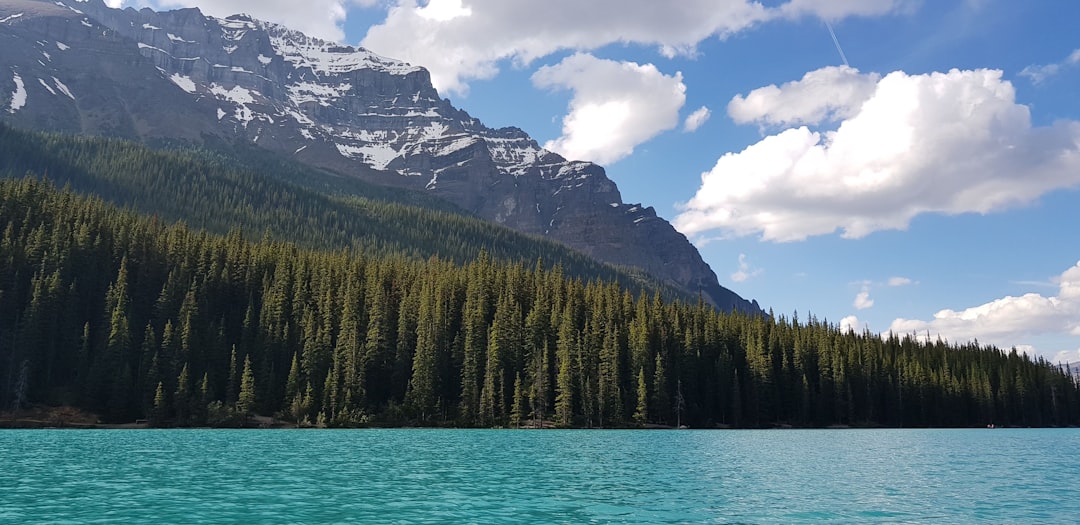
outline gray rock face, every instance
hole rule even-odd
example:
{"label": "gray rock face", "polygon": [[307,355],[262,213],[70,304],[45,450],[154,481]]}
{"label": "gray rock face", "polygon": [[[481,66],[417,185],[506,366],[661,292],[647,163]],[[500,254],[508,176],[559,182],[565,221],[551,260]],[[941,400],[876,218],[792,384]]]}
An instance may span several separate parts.
{"label": "gray rock face", "polygon": [[302,162],[374,182],[429,191],[490,220],[524,232],[553,238],[600,260],[639,268],[726,309],[758,311],[758,307],[719,285],[713,272],[686,238],[648,207],[623,203],[617,187],[597,164],[567,160],[544,149],[519,128],[491,129],[439,97],[425,69],[359,49],[314,39],[281,26],[238,15],[223,19],[208,17],[195,8],[163,12],[110,9],[100,0],[0,0],[0,119],[18,126],[146,140],[160,138],[200,141],[210,136],[251,141],[264,148],[292,155]]}

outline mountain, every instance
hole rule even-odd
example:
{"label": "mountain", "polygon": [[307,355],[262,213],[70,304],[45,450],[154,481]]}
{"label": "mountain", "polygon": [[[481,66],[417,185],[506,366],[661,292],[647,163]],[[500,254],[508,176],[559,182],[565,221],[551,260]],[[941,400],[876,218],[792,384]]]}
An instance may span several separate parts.
{"label": "mountain", "polygon": [[372,183],[421,190],[447,200],[477,216],[524,232],[547,236],[602,261],[637,267],[683,290],[696,293],[723,310],[760,311],[757,305],[722,287],[695,248],[651,207],[623,202],[617,187],[597,164],[569,160],[545,150],[519,128],[491,129],[439,97],[425,69],[359,49],[314,39],[281,26],[238,15],[223,19],[205,16],[195,8],[164,12],[110,9],[100,0],[0,0],[0,120],[17,127],[121,137],[151,142],[159,140],[247,142],[292,157],[301,162]]}
{"label": "mountain", "polygon": [[631,294],[658,292],[663,298],[694,301],[697,297],[657,281],[635,268],[602,263],[551,239],[521,233],[467,214],[446,201],[426,193],[369,184],[355,178],[345,178],[254,148],[231,147],[222,152],[206,147],[153,147],[122,139],[20,130],[0,125],[0,180],[46,176],[51,183],[167,222],[182,221],[197,231],[294,243],[302,249],[348,251],[368,257],[404,257],[421,261],[435,258],[463,265],[480,258],[480,253],[503,263],[559,268],[567,278],[618,283]]}

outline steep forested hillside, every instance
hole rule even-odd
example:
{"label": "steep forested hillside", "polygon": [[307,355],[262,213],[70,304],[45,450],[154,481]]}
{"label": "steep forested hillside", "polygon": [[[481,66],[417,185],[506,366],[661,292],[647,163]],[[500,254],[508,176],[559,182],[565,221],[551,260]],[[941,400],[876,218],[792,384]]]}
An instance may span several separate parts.
{"label": "steep forested hillside", "polygon": [[28,173],[42,174],[58,185],[171,221],[182,220],[189,225],[222,234],[238,228],[248,236],[290,241],[308,248],[327,249],[350,248],[369,255],[399,254],[424,259],[435,256],[461,263],[473,260],[482,249],[495,259],[534,263],[538,257],[548,266],[559,264],[569,276],[615,280],[635,289],[660,289],[670,294],[672,289],[633,268],[618,268],[598,262],[553,241],[526,235],[473,217],[444,201],[421,193],[373,185],[355,179],[335,176],[245,145],[218,144],[216,149],[181,147],[155,149],[128,141],[23,131],[0,125],[0,176],[20,177]]}
{"label": "steep forested hillside", "polygon": [[722,314],[707,306],[630,293],[615,284],[566,279],[562,270],[480,256],[463,266],[442,258],[423,260],[396,255],[372,256],[356,250],[314,251],[270,239],[252,243],[236,231],[221,236],[143,216],[29,178],[0,181],[0,402],[5,406],[58,402],[93,410],[116,422],[148,417],[156,424],[239,424],[252,411],[328,425],[391,424],[519,425],[540,418],[565,426],[622,426],[652,423],[737,426],[862,424],[895,426],[1060,425],[1080,423],[1080,391],[1069,374],[1045,362],[999,349],[844,332],[819,320]]}

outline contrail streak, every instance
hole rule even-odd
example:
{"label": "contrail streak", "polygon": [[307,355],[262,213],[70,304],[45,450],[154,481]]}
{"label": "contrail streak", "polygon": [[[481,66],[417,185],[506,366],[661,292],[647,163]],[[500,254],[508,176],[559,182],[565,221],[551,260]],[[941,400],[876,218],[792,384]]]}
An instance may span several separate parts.
{"label": "contrail streak", "polygon": [[830,23],[827,20],[824,22],[833,41],[836,48],[843,62],[846,67],[850,67],[849,63],[841,46]]}

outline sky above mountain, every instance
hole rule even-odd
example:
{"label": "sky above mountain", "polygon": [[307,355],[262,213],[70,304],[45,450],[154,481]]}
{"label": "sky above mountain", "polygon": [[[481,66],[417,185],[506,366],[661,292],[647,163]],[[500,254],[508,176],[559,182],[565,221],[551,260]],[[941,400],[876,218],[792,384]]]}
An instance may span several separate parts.
{"label": "sky above mountain", "polygon": [[214,0],[111,0],[109,4],[164,9],[195,6],[216,17],[240,12],[428,68],[439,93],[491,127],[517,126],[565,157],[602,163],[627,200],[653,206],[694,242],[726,286],[783,314],[813,315],[861,331],[911,333],[957,341],[972,339],[1042,355],[1053,362],[1080,361],[1080,98],[1079,3],[990,0],[707,0],[612,0],[528,2],[500,0]]}

